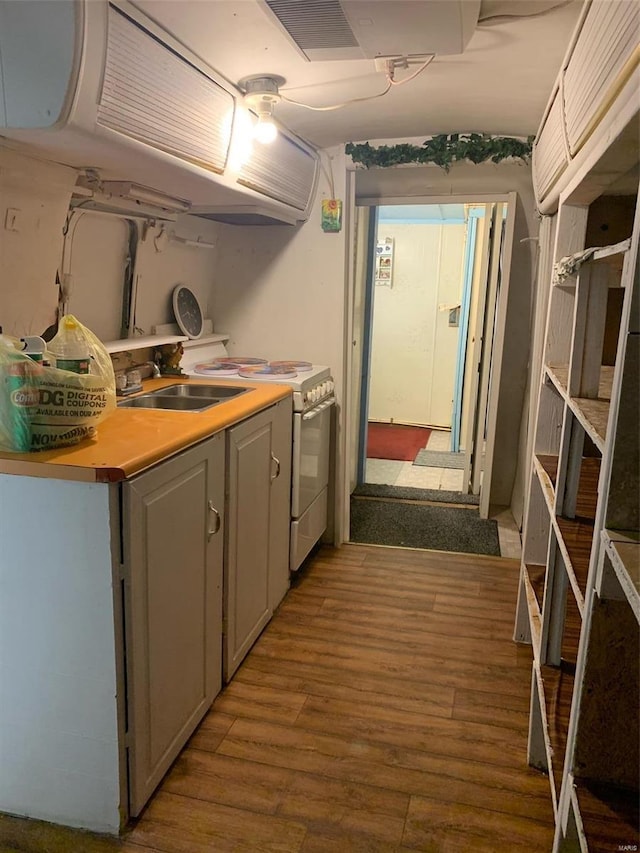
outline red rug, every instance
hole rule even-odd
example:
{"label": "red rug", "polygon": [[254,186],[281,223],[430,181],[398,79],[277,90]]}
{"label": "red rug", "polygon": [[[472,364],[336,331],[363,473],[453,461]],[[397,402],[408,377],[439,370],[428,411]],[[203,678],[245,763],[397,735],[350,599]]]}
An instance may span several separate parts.
{"label": "red rug", "polygon": [[413,462],[419,450],[426,446],[431,430],[424,427],[412,426],[397,424],[375,423],[369,423],[367,434],[367,458],[382,459]]}

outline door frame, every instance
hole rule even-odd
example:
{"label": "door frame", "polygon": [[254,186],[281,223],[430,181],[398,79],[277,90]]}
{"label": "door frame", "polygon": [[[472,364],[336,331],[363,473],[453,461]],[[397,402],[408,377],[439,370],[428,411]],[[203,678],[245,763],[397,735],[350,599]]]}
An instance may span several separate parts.
{"label": "door frame", "polygon": [[488,481],[489,488],[480,490],[480,517],[487,518],[489,514],[497,421],[498,403],[506,328],[507,310],[510,286],[517,199],[517,192],[507,193],[507,215],[504,219],[504,226],[499,257],[500,271],[499,288],[495,304],[495,321],[488,380],[489,385],[487,404],[485,463],[483,467],[483,483]]}
{"label": "door frame", "polygon": [[370,385],[369,376],[371,364],[373,320],[374,290],[373,282],[375,269],[375,256],[379,215],[379,206],[374,206],[370,213],[367,234],[367,252],[364,288],[362,331],[362,360],[360,374],[360,410],[358,414],[357,472],[356,481],[358,485],[364,483],[366,462],[369,398]]}
{"label": "door frame", "polygon": [[462,421],[462,404],[466,358],[469,343],[468,339],[473,277],[477,245],[478,220],[486,217],[487,205],[483,205],[481,217],[479,208],[470,208],[468,216],[468,225],[466,237],[462,295],[460,313],[460,324],[454,384],[454,393],[452,419],[451,444],[451,452],[459,452]]}
{"label": "door frame", "polygon": [[486,284],[485,290],[478,295],[477,313],[473,337],[470,370],[470,392],[475,404],[470,412],[464,437],[465,455],[464,482],[467,489],[471,488],[471,494],[479,494],[481,479],[480,475],[482,466],[478,464],[482,457],[478,457],[477,448],[477,439],[478,425],[482,420],[482,431],[484,428],[486,405],[481,419],[479,410],[482,406],[482,373],[486,326],[487,322],[487,311],[495,312],[495,306],[489,306],[487,296],[492,287],[491,282],[492,268],[495,252],[496,213],[499,203],[485,206],[485,215],[483,223],[483,253],[481,271],[479,279]]}
{"label": "door frame", "polygon": [[[504,242],[503,268],[508,274],[504,275],[496,307],[496,321],[492,355],[491,381],[488,398],[489,413],[487,431],[486,465],[481,494],[480,514],[483,518],[488,516],[495,436],[497,404],[500,385],[501,361],[503,352],[512,258],[512,252],[517,200],[517,191],[496,193],[459,193],[448,195],[371,197],[363,196],[354,200],[354,206],[376,208],[382,205],[475,204],[507,203],[507,221]],[[355,421],[360,427],[360,412],[353,409],[355,399],[351,371],[347,369],[345,379],[345,399],[347,411],[347,425]],[[345,477],[345,499],[343,509],[343,528],[347,542],[350,525],[349,478]],[[355,284],[353,276],[349,276],[345,297],[347,306],[353,306]],[[351,342],[354,336],[354,318],[352,312],[347,312],[349,318],[346,339]],[[345,470],[349,468],[349,459],[345,459]],[[359,441],[358,454],[359,460],[362,452]],[[363,366],[365,361],[363,346]],[[368,333],[363,329],[363,336]]]}

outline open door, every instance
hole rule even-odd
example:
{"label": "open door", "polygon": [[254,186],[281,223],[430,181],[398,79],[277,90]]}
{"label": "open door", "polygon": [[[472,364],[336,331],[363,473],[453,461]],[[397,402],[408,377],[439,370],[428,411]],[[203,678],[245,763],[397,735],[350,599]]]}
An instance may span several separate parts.
{"label": "open door", "polygon": [[473,353],[471,362],[470,387],[467,391],[475,401],[473,417],[469,418],[464,438],[464,446],[467,454],[464,481],[471,493],[480,495],[480,516],[486,518],[489,514],[496,422],[497,401],[504,336],[515,216],[515,193],[509,195],[508,203],[500,202],[488,206],[484,226],[488,231],[483,258],[484,271],[481,280],[486,281],[486,287],[480,298],[472,340]]}
{"label": "open door", "polygon": [[[455,450],[466,453],[463,490],[479,494],[481,516],[488,517],[495,442],[497,402],[503,352],[511,257],[517,196],[511,193],[472,199],[470,205],[476,209],[473,225],[477,238],[466,251],[473,251],[462,266],[473,276],[472,297],[467,291],[466,297],[474,302],[471,309],[464,304],[465,290],[461,291],[460,324],[466,319],[469,324],[464,343],[463,356],[459,356],[453,400],[452,439],[458,423],[459,445]],[[350,492],[365,479],[367,432],[369,408],[375,261],[379,226],[377,205],[369,204],[359,217],[355,236],[356,254],[348,309],[351,319],[349,341],[350,355],[351,413],[349,442]],[[409,205],[452,204],[451,197],[394,199],[392,203]]]}
{"label": "open door", "polygon": [[[509,193],[506,214],[502,216],[500,250],[497,255],[495,316],[491,325],[492,337],[485,382],[488,387],[485,410],[483,438],[485,443],[484,459],[480,495],[480,517],[488,518],[491,500],[493,467],[497,424],[498,401],[504,346],[511,268],[516,207],[516,193]],[[478,429],[477,444],[480,443],[481,434]]]}

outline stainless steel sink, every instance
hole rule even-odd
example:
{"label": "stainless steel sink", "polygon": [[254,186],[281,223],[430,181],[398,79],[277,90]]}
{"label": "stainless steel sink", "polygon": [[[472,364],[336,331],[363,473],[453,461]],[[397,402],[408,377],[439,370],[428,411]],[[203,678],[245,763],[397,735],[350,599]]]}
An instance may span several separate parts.
{"label": "stainless steel sink", "polygon": [[254,389],[230,386],[177,384],[123,400],[117,404],[120,408],[135,408],[156,409],[176,411],[200,412]]}
{"label": "stainless steel sink", "polygon": [[170,386],[150,393],[161,396],[186,397],[184,398],[198,397],[215,398],[219,400],[230,399],[247,392],[253,389],[240,387],[223,385],[189,384],[184,383]]}

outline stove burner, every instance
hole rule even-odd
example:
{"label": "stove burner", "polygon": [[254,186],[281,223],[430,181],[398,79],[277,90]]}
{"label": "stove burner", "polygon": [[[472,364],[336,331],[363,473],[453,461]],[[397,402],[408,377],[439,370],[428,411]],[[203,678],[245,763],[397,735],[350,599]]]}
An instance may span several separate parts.
{"label": "stove burner", "polygon": [[214,361],[219,364],[231,364],[241,366],[248,366],[267,365],[267,360],[262,358],[248,357],[233,356],[231,357],[223,357],[215,358]]}
{"label": "stove burner", "polygon": [[286,360],[281,361],[270,361],[269,364],[273,367],[285,367],[289,369],[292,369],[298,372],[305,372],[311,370],[313,366],[312,363],[306,361]]}
{"label": "stove burner", "polygon": [[258,366],[244,366],[239,368],[239,375],[246,378],[255,378],[280,380],[293,378],[297,376],[297,372],[289,367],[285,366],[279,366],[272,364],[267,364]]}
{"label": "stove burner", "polygon": [[226,376],[237,375],[241,365],[229,362],[224,364],[222,364],[215,362],[197,364],[194,369],[196,373],[204,375]]}

